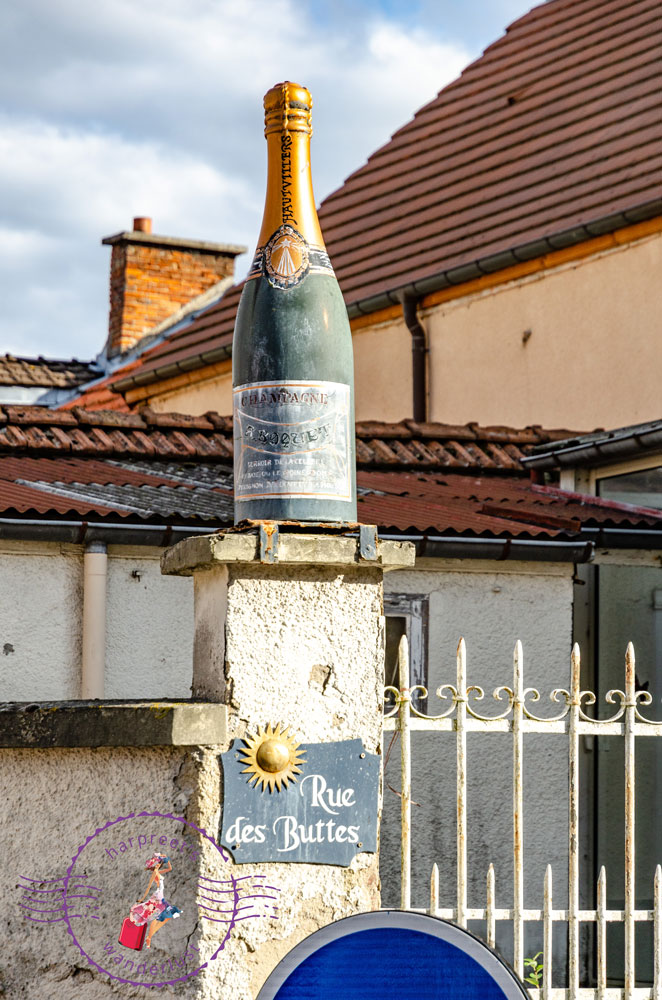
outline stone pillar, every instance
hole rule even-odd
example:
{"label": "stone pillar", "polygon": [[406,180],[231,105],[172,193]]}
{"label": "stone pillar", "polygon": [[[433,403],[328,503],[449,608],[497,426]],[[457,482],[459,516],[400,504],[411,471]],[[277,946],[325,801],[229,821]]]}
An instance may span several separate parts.
{"label": "stone pillar", "polygon": [[[275,526],[187,539],[163,554],[162,572],[195,576],[194,697],[225,703],[228,711],[228,743],[269,723],[286,723],[301,743],[326,742],[360,738],[368,752],[381,752],[384,645],[382,586],[384,569],[413,566],[414,550],[410,543],[379,542],[364,528],[359,538],[339,534],[308,534]],[[204,996],[241,1000],[254,997],[275,965],[300,939],[335,919],[380,907],[378,855],[359,852],[349,867],[277,862],[233,866],[241,875],[264,874],[280,891],[278,920],[248,920],[235,926],[221,958],[203,972]],[[203,933],[211,946],[220,932],[203,920]],[[218,831],[220,815],[212,816]]]}

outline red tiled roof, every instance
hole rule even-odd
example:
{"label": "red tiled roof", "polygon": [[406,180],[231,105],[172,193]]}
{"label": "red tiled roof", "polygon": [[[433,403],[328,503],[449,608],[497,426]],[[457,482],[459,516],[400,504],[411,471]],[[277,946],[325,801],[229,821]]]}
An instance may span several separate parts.
{"label": "red tiled roof", "polygon": [[660,48],[662,33],[659,0],[550,0],[518,20],[485,53],[398,132],[322,204],[320,220],[348,304],[526,244],[661,198],[660,159],[662,155],[662,91],[660,87]]}
{"label": "red tiled roof", "polygon": [[[450,85],[420,111],[320,206],[320,217],[326,242],[348,307],[442,274],[449,285],[467,280],[467,267],[484,273],[643,218],[662,214],[662,90],[660,80],[662,29],[659,0],[548,0],[518,20]],[[208,363],[230,349],[235,314],[241,288],[238,284],[205,313],[145,352],[139,363],[115,372],[108,385],[132,378],[139,384]],[[104,396],[82,394],[81,405],[114,405]]]}
{"label": "red tiled roof", "polygon": [[97,370],[93,362],[83,362],[76,359],[60,360],[56,359],[17,357],[10,354],[0,355],[0,386],[13,386],[55,388],[71,388],[89,381]]}
{"label": "red tiled roof", "polygon": [[662,511],[602,501],[531,483],[517,476],[476,477],[451,473],[442,475],[416,474],[409,472],[374,472],[360,470],[358,476],[360,491],[358,502],[358,517],[361,522],[372,523],[401,532],[427,532],[499,536],[553,537],[577,535],[582,527],[650,527],[662,529]]}
{"label": "red tiled roof", "polygon": [[[239,284],[229,289],[221,299],[184,328],[178,330],[147,350],[137,359],[119,368],[104,380],[84,391],[63,408],[82,406],[89,409],[106,408],[128,411],[128,406],[119,391],[112,388],[127,378],[136,378],[136,384],[174,375],[178,370],[183,371],[219,360],[223,357],[230,358],[235,316],[243,284]],[[191,358],[198,359],[194,365],[189,362]]]}
{"label": "red tiled roof", "polygon": [[80,394],[68,402],[61,405],[58,409],[65,410],[72,409],[79,406],[92,411],[105,410],[113,410],[123,412],[130,412],[130,408],[123,397],[112,389],[113,383],[141,368],[143,357],[120,367],[115,373],[104,378],[97,380],[82,390]]}
{"label": "red tiled roof", "polygon": [[[148,457],[228,460],[232,458],[232,419],[212,412],[199,416],[155,412],[146,407],[138,412],[92,411],[81,408],[55,411],[36,406],[2,406],[0,410],[0,451],[28,451],[41,454],[132,455]],[[356,427],[358,465],[367,468],[393,467],[497,473],[522,473],[521,458],[534,446],[568,438],[573,432],[565,430],[544,430],[538,426],[521,429],[416,422],[409,420],[395,424],[374,421],[359,422]]]}
{"label": "red tiled roof", "polygon": [[[211,529],[232,523],[232,420],[214,413],[196,417],[177,414],[94,412],[84,410],[54,411],[39,407],[0,406],[0,515],[12,518],[38,517],[74,520],[140,521],[154,524],[207,526]],[[407,421],[399,424],[368,422],[357,424],[359,519],[387,530],[476,537],[583,540],[582,530],[590,526],[659,530],[662,544],[662,512],[585,497],[531,484],[520,461],[533,446],[565,437],[570,432],[435,424],[417,424]]]}

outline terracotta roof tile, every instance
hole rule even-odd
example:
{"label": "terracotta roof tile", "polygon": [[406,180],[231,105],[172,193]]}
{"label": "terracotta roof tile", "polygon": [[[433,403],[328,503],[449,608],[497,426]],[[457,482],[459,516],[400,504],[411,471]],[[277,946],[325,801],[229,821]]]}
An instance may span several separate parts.
{"label": "terracotta roof tile", "polygon": [[0,357],[0,386],[40,387],[46,390],[72,388],[90,381],[100,370],[93,362],[82,362],[75,359],[60,360],[54,359],[17,357],[9,354]]}
{"label": "terracotta roof tile", "polygon": [[[70,452],[77,454],[158,457],[206,458],[224,460],[233,458],[232,419],[212,412],[199,416],[155,412],[147,407],[135,412],[89,411],[78,406],[66,411],[55,411],[42,407],[0,406],[0,453],[20,449],[36,453]],[[546,430],[536,427],[517,429],[434,423],[418,424],[410,420],[397,423],[362,421],[356,425],[358,461],[365,467],[380,467],[471,470],[499,474],[516,471],[524,475],[521,459],[532,447],[577,435],[574,431]]]}
{"label": "terracotta roof tile", "polygon": [[[0,511],[4,517],[128,520],[133,519],[154,523],[208,525],[211,529],[232,523],[231,420],[211,413],[200,419],[150,413],[125,415],[70,411],[70,423],[44,426],[44,412],[16,412],[20,426],[7,420],[0,425]],[[585,527],[617,526],[662,532],[662,513],[533,485],[516,459],[534,446],[520,441],[554,441],[559,432],[533,428],[518,430],[437,425],[379,424],[373,422],[358,426],[359,517],[384,529],[462,536],[543,539],[578,539]],[[506,444],[508,436],[521,444]],[[10,415],[0,408],[0,417]]]}
{"label": "terracotta roof tile", "polygon": [[140,410],[140,418],[144,424],[148,426],[185,428],[204,430],[210,430],[215,426],[207,415],[199,416],[176,413],[168,413],[156,412],[149,407],[145,407]]}
{"label": "terracotta roof tile", "polygon": [[13,424],[18,425],[72,426],[76,424],[76,418],[67,412],[60,410],[52,410],[43,406],[5,405],[3,408],[6,419]]}
{"label": "terracotta roof tile", "polygon": [[[80,425],[111,428],[145,428],[145,421],[142,415],[136,412],[129,412],[125,413],[103,410],[96,410],[92,411],[87,408],[79,407],[74,407],[70,413],[65,413],[66,416],[75,418],[71,422],[76,422]],[[55,411],[61,413],[64,411]]]}

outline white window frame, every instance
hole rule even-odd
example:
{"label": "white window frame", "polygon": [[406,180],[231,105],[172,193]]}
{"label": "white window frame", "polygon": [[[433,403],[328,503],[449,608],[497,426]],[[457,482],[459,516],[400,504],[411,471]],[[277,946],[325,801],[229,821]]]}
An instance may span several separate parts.
{"label": "white window frame", "polygon": [[389,593],[385,592],[383,598],[384,613],[385,617],[395,617],[404,618],[406,622],[406,633],[409,646],[411,686],[421,685],[427,688],[428,667],[427,660],[427,642],[429,622],[429,594]]}

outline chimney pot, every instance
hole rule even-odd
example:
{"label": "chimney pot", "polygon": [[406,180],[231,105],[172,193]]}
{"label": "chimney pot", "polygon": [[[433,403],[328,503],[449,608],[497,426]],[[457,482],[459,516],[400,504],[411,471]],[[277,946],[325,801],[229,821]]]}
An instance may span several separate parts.
{"label": "chimney pot", "polygon": [[133,220],[133,231],[148,233],[152,233],[152,219],[149,217],[135,217]]}

